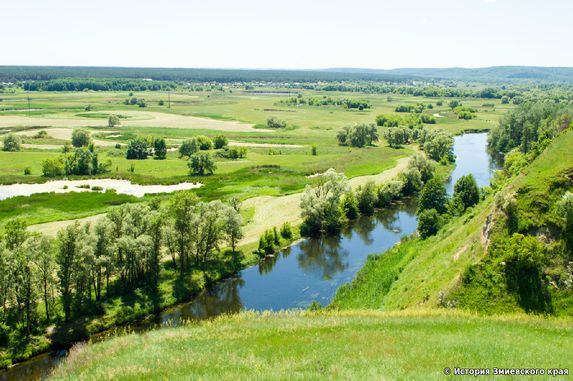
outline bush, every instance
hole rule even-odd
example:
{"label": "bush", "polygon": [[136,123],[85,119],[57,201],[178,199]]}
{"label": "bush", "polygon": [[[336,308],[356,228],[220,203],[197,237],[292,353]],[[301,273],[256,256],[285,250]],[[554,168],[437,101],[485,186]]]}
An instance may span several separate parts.
{"label": "bush", "polygon": [[419,214],[418,219],[418,225],[417,229],[422,239],[435,235],[439,230],[439,216],[438,212],[434,209],[426,209]]}
{"label": "bush", "polygon": [[397,127],[401,124],[402,120],[401,116],[395,115],[389,115],[381,114],[376,117],[376,123],[378,126],[391,127]]}
{"label": "bush", "polygon": [[311,155],[313,156],[317,156],[317,147],[314,143],[311,147]]}
{"label": "bush", "polygon": [[90,143],[90,134],[88,131],[79,129],[75,129],[72,133],[71,142],[73,146],[78,148],[81,147],[85,147],[89,145]]}
{"label": "bush", "polygon": [[184,141],[181,145],[179,149],[180,158],[185,156],[188,157],[199,151],[199,144],[196,138],[192,138],[192,139]]}
{"label": "bush", "polygon": [[394,148],[398,148],[410,142],[411,136],[410,130],[408,128],[392,127],[394,128],[389,128],[384,131],[384,137],[387,141],[389,146]]}
{"label": "bush", "polygon": [[447,196],[446,189],[443,183],[436,178],[432,178],[425,184],[421,192],[419,200],[419,208],[418,213],[431,209],[436,210],[439,214],[446,213],[446,206]]}
{"label": "bush", "polygon": [[145,160],[150,154],[149,145],[147,140],[143,138],[135,138],[129,142],[128,148],[126,154],[126,158],[130,160]]}
{"label": "bush", "polygon": [[24,170],[24,175],[31,175],[31,168],[29,167],[25,167]]}
{"label": "bush", "polygon": [[347,146],[360,147],[369,146],[380,139],[378,133],[376,126],[373,124],[361,124],[354,126],[345,126],[342,130],[338,132],[337,137],[339,145]]}
{"label": "bush", "polygon": [[39,130],[34,137],[36,139],[41,139],[49,137],[47,131],[43,130]]}
{"label": "bush", "polygon": [[43,176],[48,177],[56,177],[64,175],[64,166],[62,158],[52,158],[54,159],[47,158],[42,163],[42,170]]}
{"label": "bush", "polygon": [[267,127],[270,128],[285,128],[287,124],[286,123],[286,122],[275,117],[269,117],[267,120]]}
{"label": "bush", "polygon": [[116,115],[110,115],[108,118],[108,126],[110,127],[114,127],[120,125],[120,118]]}
{"label": "bush", "polygon": [[200,176],[211,174],[213,174],[216,168],[215,163],[210,154],[206,153],[196,153],[191,156],[189,160],[188,165],[190,169],[191,175]]}
{"label": "bush", "polygon": [[403,184],[402,191],[403,195],[411,195],[418,192],[422,189],[423,183],[421,177],[420,171],[415,168],[410,168],[403,172],[399,176],[399,178]]}
{"label": "bush", "polygon": [[228,139],[223,135],[219,135],[215,137],[213,141],[215,149],[220,149],[228,145]]}
{"label": "bush", "polygon": [[209,137],[205,136],[199,136],[196,138],[200,150],[208,150],[212,149],[213,145],[213,143],[211,139]]}
{"label": "bush", "polygon": [[456,182],[454,186],[454,197],[459,197],[464,206],[464,210],[475,205],[479,202],[480,198],[480,193],[475,179],[472,174],[460,177]]}
{"label": "bush", "polygon": [[14,134],[9,134],[4,137],[3,142],[3,151],[15,152],[20,150],[21,148],[21,139],[18,135]]}
{"label": "bush", "polygon": [[375,205],[377,200],[376,187],[374,182],[367,182],[364,186],[360,186],[357,191],[358,208],[362,214],[369,215],[373,214]]}
{"label": "bush", "polygon": [[401,195],[404,184],[400,181],[394,180],[395,181],[390,181],[379,186],[377,190],[377,196],[376,207],[384,207],[390,205],[392,201],[398,199]]}
{"label": "bush", "polygon": [[231,147],[227,147],[222,151],[217,153],[218,156],[234,160],[241,158],[245,158],[247,155],[247,148],[245,147],[238,147],[235,146]]}
{"label": "bush", "polygon": [[285,239],[286,240],[291,240],[293,236],[292,228],[290,223],[286,222],[281,226],[280,233],[281,237]]}
{"label": "bush", "polygon": [[345,215],[348,219],[352,220],[358,217],[359,213],[358,205],[358,201],[354,192],[350,190],[343,195],[341,202],[342,208]]}
{"label": "bush", "polygon": [[160,138],[162,139],[155,139],[154,142],[154,158],[158,160],[163,160],[166,158],[167,152],[167,148],[165,140],[165,139]]}

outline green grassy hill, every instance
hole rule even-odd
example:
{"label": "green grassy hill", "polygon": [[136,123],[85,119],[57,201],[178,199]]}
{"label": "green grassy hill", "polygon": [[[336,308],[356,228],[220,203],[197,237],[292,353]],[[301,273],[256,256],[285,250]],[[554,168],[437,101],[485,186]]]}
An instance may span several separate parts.
{"label": "green grassy hill", "polygon": [[57,380],[97,379],[132,380],[194,379],[211,380],[250,379],[261,380],[337,380],[394,379],[423,380],[444,379],[444,367],[500,368],[509,367],[563,368],[571,366],[570,354],[573,349],[572,325],[562,321],[533,318],[524,316],[505,318],[485,318],[467,314],[435,311],[390,313],[354,311],[352,312],[259,314],[247,313],[220,318],[212,322],[150,332],[142,335],[131,335],[74,349],[65,365],[57,370],[53,377]]}

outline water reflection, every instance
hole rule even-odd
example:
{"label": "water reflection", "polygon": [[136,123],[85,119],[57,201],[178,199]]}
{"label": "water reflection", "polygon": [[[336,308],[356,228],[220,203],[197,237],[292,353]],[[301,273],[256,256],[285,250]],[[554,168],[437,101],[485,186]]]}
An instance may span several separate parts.
{"label": "water reflection", "polygon": [[332,279],[334,275],[344,270],[348,267],[348,263],[345,258],[349,256],[348,250],[341,246],[342,237],[338,236],[333,236],[314,239],[309,239],[300,243],[299,247],[300,251],[297,256],[298,265],[304,272],[316,274],[320,279],[327,280]]}

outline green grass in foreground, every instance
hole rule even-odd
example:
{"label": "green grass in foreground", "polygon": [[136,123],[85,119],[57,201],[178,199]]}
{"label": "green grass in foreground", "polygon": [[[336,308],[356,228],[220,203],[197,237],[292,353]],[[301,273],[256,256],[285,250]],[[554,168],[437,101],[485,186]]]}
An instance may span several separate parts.
{"label": "green grass in foreground", "polygon": [[154,331],[142,335],[134,334],[74,349],[66,362],[52,377],[56,380],[99,380],[103,379],[126,380],[200,379],[205,380],[248,379],[267,380],[377,380],[390,379],[423,380],[444,379],[443,367],[507,367],[572,368],[571,355],[573,348],[573,329],[570,321],[541,319],[522,316],[484,318],[471,315],[443,311],[386,313],[349,311],[342,313],[245,313],[200,324]]}

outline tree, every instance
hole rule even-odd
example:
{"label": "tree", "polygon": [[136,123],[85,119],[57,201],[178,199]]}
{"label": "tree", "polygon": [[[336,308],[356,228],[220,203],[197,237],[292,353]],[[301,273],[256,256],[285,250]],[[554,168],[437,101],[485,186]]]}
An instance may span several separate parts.
{"label": "tree", "polygon": [[215,149],[220,149],[228,145],[228,139],[223,135],[219,135],[215,137],[213,141]]}
{"label": "tree", "polygon": [[126,154],[126,158],[129,160],[146,160],[150,153],[148,141],[143,138],[139,137],[130,141],[128,147]]}
{"label": "tree", "polygon": [[307,235],[315,235],[324,232],[333,232],[338,231],[341,225],[342,212],[340,206],[340,200],[343,194],[349,190],[349,186],[345,176],[341,173],[337,173],[334,169],[329,169],[325,173],[318,177],[318,183],[314,187],[307,185],[301,199],[301,215],[304,219],[302,231]]}
{"label": "tree", "polygon": [[79,129],[75,129],[72,133],[71,142],[74,147],[87,147],[90,143],[90,134],[88,131]]}
{"label": "tree", "polygon": [[408,168],[416,168],[420,173],[422,182],[426,182],[431,179],[434,175],[435,168],[434,163],[429,160],[421,153],[416,153],[410,160],[408,164]]}
{"label": "tree", "polygon": [[475,179],[472,174],[460,177],[456,182],[454,186],[454,197],[458,197],[464,205],[464,210],[475,205],[479,202],[480,198],[479,188],[478,187]]}
{"label": "tree", "polygon": [[438,232],[440,223],[439,222],[439,216],[438,212],[434,209],[426,209],[421,212],[418,217],[418,225],[417,229],[422,239],[435,235]]}
{"label": "tree", "polygon": [[166,144],[165,139],[161,138],[159,139],[155,139],[154,142],[154,158],[158,160],[163,160],[166,158],[167,152],[167,148]]}
{"label": "tree", "polygon": [[267,119],[267,127],[270,128],[285,128],[286,126],[286,122],[275,117],[272,117],[272,116]]}
{"label": "tree", "polygon": [[180,157],[189,157],[199,151],[199,144],[196,138],[193,138],[189,140],[185,140],[180,147],[179,150]]}
{"label": "tree", "polygon": [[434,160],[438,162],[445,160],[452,161],[454,157],[453,152],[453,137],[443,133],[439,133],[426,140],[423,146],[424,150],[429,157]]}
{"label": "tree", "polygon": [[57,242],[58,248],[56,256],[56,260],[58,264],[59,289],[66,323],[71,318],[71,311],[74,294],[74,286],[77,282],[78,268],[80,261],[80,245],[83,240],[83,232],[80,226],[79,221],[59,231],[57,237]]}
{"label": "tree", "polygon": [[110,127],[112,128],[117,126],[120,125],[120,118],[116,115],[112,115],[114,114],[108,116],[108,127]]}
{"label": "tree", "polygon": [[357,194],[358,208],[362,214],[369,215],[373,214],[375,205],[377,200],[376,188],[375,183],[371,181],[362,186],[358,187]]}
{"label": "tree", "polygon": [[567,247],[573,254],[573,193],[569,192],[566,192],[558,203],[556,208],[557,214],[563,221],[563,231]]}
{"label": "tree", "polygon": [[352,126],[347,126],[342,129],[344,130],[338,131],[337,138],[340,145],[346,145],[356,147],[362,147],[371,145],[375,142],[379,140],[379,137],[376,125],[372,124],[362,124],[358,125]]}
{"label": "tree", "polygon": [[426,183],[422,189],[419,200],[419,205],[418,214],[426,210],[432,209],[436,211],[440,214],[446,213],[446,207],[447,195],[446,188],[442,182],[435,178],[432,178]]}
{"label": "tree", "polygon": [[421,190],[423,185],[420,172],[417,168],[410,168],[403,172],[399,176],[399,178],[402,183],[402,193],[405,195],[411,195]]}
{"label": "tree", "polygon": [[384,130],[384,137],[387,141],[389,146],[393,148],[399,148],[404,145],[409,143],[411,136],[409,130],[410,129],[398,127],[388,128],[388,129]]}
{"label": "tree", "polygon": [[50,322],[51,318],[51,301],[55,285],[56,285],[56,273],[57,267],[51,242],[46,236],[38,236],[34,244],[37,246],[34,249],[35,253],[32,258],[38,270],[40,282],[42,289],[45,313],[47,322]]}
{"label": "tree", "polygon": [[210,154],[206,153],[197,153],[190,156],[189,160],[188,165],[190,169],[191,175],[198,176],[208,175],[213,174],[216,169],[215,163]]}
{"label": "tree", "polygon": [[355,194],[351,189],[343,195],[341,203],[343,211],[345,215],[348,219],[352,220],[357,218],[359,214],[358,201]]}
{"label": "tree", "polygon": [[224,230],[227,238],[231,246],[232,252],[234,255],[236,251],[236,244],[243,236],[241,226],[242,228],[243,220],[241,214],[230,205],[224,209]]}
{"label": "tree", "polygon": [[14,134],[8,134],[4,137],[3,142],[3,151],[15,152],[20,150],[21,148],[21,139],[18,135]]}

